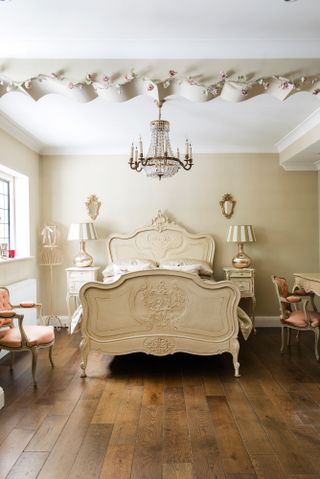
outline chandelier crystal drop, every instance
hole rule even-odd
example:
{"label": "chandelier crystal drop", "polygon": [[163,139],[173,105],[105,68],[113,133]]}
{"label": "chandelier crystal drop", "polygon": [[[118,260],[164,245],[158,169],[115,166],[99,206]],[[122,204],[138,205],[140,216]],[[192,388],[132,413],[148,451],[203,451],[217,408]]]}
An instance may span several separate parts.
{"label": "chandelier crystal drop", "polygon": [[158,120],[154,120],[150,122],[151,130],[151,141],[147,155],[144,158],[143,149],[143,145],[141,137],[139,141],[139,148],[132,143],[129,164],[132,169],[138,172],[144,170],[147,176],[161,179],[173,176],[182,168],[188,172],[193,166],[192,155],[192,145],[186,140],[184,159],[182,162],[180,159],[180,153],[178,148],[175,156],[174,156],[171,145],[169,136],[170,122],[161,119],[161,109],[164,101],[157,102],[159,113]]}

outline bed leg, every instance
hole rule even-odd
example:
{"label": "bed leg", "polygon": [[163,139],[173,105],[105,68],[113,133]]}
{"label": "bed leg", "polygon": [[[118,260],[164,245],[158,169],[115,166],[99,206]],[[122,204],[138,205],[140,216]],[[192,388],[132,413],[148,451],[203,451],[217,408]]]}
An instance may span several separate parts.
{"label": "bed leg", "polygon": [[240,348],[240,345],[238,339],[233,339],[231,345],[231,351],[230,351],[233,357],[233,364],[235,372],[235,377],[240,377],[240,371],[239,373],[240,364],[238,361],[238,356]]}
{"label": "bed leg", "polygon": [[88,346],[88,341],[84,338],[83,338],[80,343],[80,348],[81,356],[82,360],[80,364],[81,372],[80,378],[85,378],[86,376],[86,369],[88,357],[88,351],[89,353]]}

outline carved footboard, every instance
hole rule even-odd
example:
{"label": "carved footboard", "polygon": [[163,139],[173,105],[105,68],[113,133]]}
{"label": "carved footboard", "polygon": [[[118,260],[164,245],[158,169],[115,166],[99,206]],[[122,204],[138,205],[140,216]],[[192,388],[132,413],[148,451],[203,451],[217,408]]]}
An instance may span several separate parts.
{"label": "carved footboard", "polygon": [[212,355],[227,352],[232,353],[235,376],[239,376],[238,351],[239,353],[237,307],[240,297],[238,290],[229,280],[215,283],[203,281],[195,275],[163,270],[153,270],[124,275],[121,279],[111,284],[106,284],[93,282],[85,284],[80,290],[80,298],[83,309],[81,328],[82,377],[85,377],[87,361],[90,350],[99,350],[112,355],[118,355],[136,352],[142,352],[159,356],[180,352],[202,355]]}

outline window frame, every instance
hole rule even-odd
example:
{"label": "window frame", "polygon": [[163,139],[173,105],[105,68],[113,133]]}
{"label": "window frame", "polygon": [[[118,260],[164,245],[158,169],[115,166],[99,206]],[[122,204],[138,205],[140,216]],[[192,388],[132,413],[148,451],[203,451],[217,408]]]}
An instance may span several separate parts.
{"label": "window frame", "polygon": [[8,250],[15,248],[15,216],[14,212],[15,208],[14,198],[15,198],[15,177],[4,172],[0,168],[0,179],[8,184],[8,209],[7,207],[8,215]]}

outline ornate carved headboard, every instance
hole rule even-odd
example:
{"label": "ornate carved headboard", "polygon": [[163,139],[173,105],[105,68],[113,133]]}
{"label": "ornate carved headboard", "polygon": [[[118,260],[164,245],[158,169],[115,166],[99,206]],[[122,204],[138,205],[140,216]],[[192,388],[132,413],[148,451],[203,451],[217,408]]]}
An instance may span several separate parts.
{"label": "ornate carved headboard", "polygon": [[194,234],[190,233],[180,226],[171,221],[159,211],[157,215],[150,224],[136,230],[130,234],[113,234],[108,237],[107,242],[107,258],[108,262],[115,262],[132,258],[147,259],[154,259],[157,263],[164,260],[189,258],[206,261],[212,265],[214,257],[215,247],[214,239],[210,235],[204,234]]}

